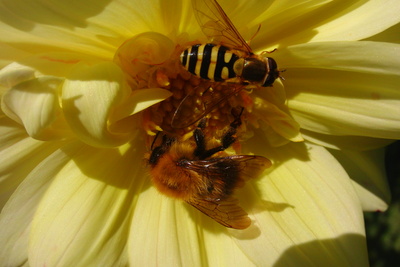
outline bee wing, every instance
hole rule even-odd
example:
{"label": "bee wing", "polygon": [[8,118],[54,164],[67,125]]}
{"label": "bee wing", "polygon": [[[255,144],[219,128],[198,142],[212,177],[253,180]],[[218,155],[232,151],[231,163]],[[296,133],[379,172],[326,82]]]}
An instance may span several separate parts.
{"label": "bee wing", "polygon": [[224,226],[229,228],[240,229],[244,229],[251,225],[251,221],[246,212],[238,205],[238,200],[232,197],[223,200],[217,201],[210,201],[198,198],[194,198],[186,202],[213,219],[217,222]]}
{"label": "bee wing", "polygon": [[243,186],[244,182],[261,174],[264,169],[271,166],[271,161],[266,158],[261,156],[245,155],[235,155],[229,157],[215,158],[203,160],[186,161],[181,167],[194,171],[204,179],[207,190],[201,194],[191,199],[186,201],[193,206],[219,223],[229,228],[244,229],[250,225],[251,221],[246,212],[238,205],[238,201],[231,196],[235,188]]}
{"label": "bee wing", "polygon": [[200,101],[198,101],[199,97],[198,93],[194,93],[199,91],[200,85],[192,90],[192,93],[185,96],[175,111],[171,123],[171,127],[176,129],[185,128],[195,123],[213,110],[219,105],[227,101],[231,96],[236,94],[242,90],[245,85],[239,84],[231,84],[229,85],[221,86],[221,90],[210,90],[211,86],[204,87]]}
{"label": "bee wing", "polygon": [[199,160],[187,161],[182,167],[196,172],[200,175],[205,176],[213,180],[215,180],[223,173],[227,175],[232,174],[230,178],[231,179],[236,176],[241,180],[246,181],[258,177],[264,170],[272,165],[272,162],[268,159],[262,156],[252,155],[232,155],[232,156],[217,158],[213,158],[206,160]]}
{"label": "bee wing", "polygon": [[248,53],[252,54],[252,50],[240,34],[236,28],[216,0],[192,0],[192,4],[194,9],[196,18],[205,35],[211,40],[211,42],[215,41],[226,46],[248,52]]}
{"label": "bee wing", "polygon": [[237,163],[239,167],[241,178],[245,181],[255,178],[257,178],[265,169],[270,167],[272,166],[272,162],[268,159],[262,156],[252,155],[235,155],[228,157],[229,158]]}

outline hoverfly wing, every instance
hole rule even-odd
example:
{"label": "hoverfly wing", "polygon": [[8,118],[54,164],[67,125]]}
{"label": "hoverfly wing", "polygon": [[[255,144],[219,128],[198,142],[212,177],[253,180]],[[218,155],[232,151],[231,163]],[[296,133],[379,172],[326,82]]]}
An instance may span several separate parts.
{"label": "hoverfly wing", "polygon": [[[240,92],[245,86],[241,84],[231,84],[222,86],[220,90],[213,90],[211,86],[204,88],[199,102],[199,94],[191,93],[185,96],[178,106],[174,113],[171,123],[171,127],[177,129],[185,128],[195,123],[208,114],[218,106],[228,100],[231,96],[236,94]],[[197,89],[200,87],[195,87],[192,92],[200,91]]]}
{"label": "hoverfly wing", "polygon": [[175,111],[173,115],[171,123],[171,127],[177,129],[185,128],[195,123],[207,114],[205,108],[205,106],[200,104],[196,103],[196,96],[193,94],[187,94],[183,99]]}
{"label": "hoverfly wing", "polygon": [[195,15],[198,22],[204,34],[209,38],[211,42],[216,42],[223,45],[240,50],[246,51],[252,55],[252,50],[250,47],[240,34],[229,18],[221,7],[216,0],[192,0],[192,4],[195,11]]}
{"label": "hoverfly wing", "polygon": [[209,201],[204,199],[196,198],[186,201],[188,203],[206,215],[210,217],[222,225],[229,228],[240,229],[244,229],[250,226],[251,221],[247,214],[238,204],[238,200],[232,197],[227,198],[222,200],[216,201]]}

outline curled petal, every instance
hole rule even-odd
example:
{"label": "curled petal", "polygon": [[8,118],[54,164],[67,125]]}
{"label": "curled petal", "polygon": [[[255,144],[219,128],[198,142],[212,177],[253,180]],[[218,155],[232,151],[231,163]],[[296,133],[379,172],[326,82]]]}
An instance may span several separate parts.
{"label": "curled petal", "polygon": [[70,135],[69,128],[64,119],[59,103],[59,88],[63,81],[59,78],[53,77],[40,77],[42,78],[32,79],[18,84],[6,92],[2,99],[2,110],[7,116],[24,126],[28,134],[32,137],[39,140],[51,140],[64,138]]}
{"label": "curled petal", "polygon": [[22,65],[18,63],[15,62],[8,65],[0,70],[0,86],[2,93],[2,95],[9,89],[20,83],[24,82],[31,79],[35,78],[35,69],[32,68],[27,66]]}
{"label": "curled petal", "polygon": [[[254,115],[264,121],[275,132],[286,139],[291,141],[298,142],[303,141],[300,132],[300,127],[296,121],[287,113],[278,108],[277,106],[259,97],[254,97],[254,106],[253,111]],[[270,143],[275,143],[274,141]]]}
{"label": "curled petal", "polygon": [[63,87],[62,98],[62,103],[64,114],[71,128],[78,137],[85,142],[94,146],[116,146],[125,143],[131,139],[131,132],[135,127],[135,118],[131,117],[113,117],[113,112],[130,101],[131,90],[125,82],[123,73],[114,63],[106,62],[90,66],[83,64],[78,64],[73,70],[65,82]]}
{"label": "curled petal", "polygon": [[148,69],[152,66],[160,64],[164,62],[170,58],[175,46],[171,40],[164,35],[154,32],[147,32],[138,35],[128,40],[121,45],[115,55],[114,60],[125,72],[134,77]]}
{"label": "curled petal", "polygon": [[158,103],[164,100],[173,94],[169,91],[164,89],[158,88],[148,88],[144,89],[137,89],[133,91],[131,95],[128,103],[114,112],[113,116],[117,120],[123,117],[133,115],[142,111],[153,105]]}

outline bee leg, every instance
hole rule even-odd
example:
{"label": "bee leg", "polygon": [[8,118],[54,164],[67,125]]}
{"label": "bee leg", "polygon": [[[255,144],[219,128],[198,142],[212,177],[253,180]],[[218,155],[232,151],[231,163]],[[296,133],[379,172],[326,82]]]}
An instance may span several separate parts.
{"label": "bee leg", "polygon": [[[241,117],[244,108],[240,108],[242,109],[238,112],[235,111],[237,110],[232,110],[232,114],[235,118],[235,120],[231,123],[229,128],[227,132],[223,136],[221,141],[222,145],[208,150],[205,150],[205,143],[203,149],[200,154],[195,156],[197,156],[201,159],[205,159],[213,155],[218,152],[223,151],[232,145],[236,140],[236,135],[237,129],[242,123],[240,116]],[[204,139],[204,134],[203,137]]]}
{"label": "bee leg", "polygon": [[241,118],[244,108],[242,107],[239,112],[237,109],[233,109],[231,113],[235,118],[235,119],[230,125],[230,127],[223,137],[222,140],[222,144],[223,150],[227,149],[230,146],[236,141],[236,136],[237,129],[242,123]]}
{"label": "bee leg", "polygon": [[[159,158],[166,152],[167,152],[171,145],[175,140],[174,138],[170,138],[165,135],[164,134],[162,144],[159,146],[152,149],[152,152],[149,159],[149,163],[152,165],[158,164],[157,163]],[[158,133],[155,138],[155,140],[158,136]],[[154,144],[154,140],[152,145],[153,146]]]}
{"label": "bee leg", "polygon": [[203,159],[203,154],[204,154],[206,150],[206,146],[205,137],[203,131],[206,125],[206,120],[204,117],[199,123],[197,127],[194,131],[193,135],[196,143],[196,148],[194,152],[194,154],[195,156],[200,158]]}

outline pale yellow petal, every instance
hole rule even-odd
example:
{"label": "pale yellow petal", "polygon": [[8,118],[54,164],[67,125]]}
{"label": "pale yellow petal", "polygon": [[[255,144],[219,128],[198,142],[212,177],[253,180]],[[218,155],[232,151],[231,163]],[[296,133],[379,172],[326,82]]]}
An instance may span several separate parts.
{"label": "pale yellow petal", "polygon": [[[25,175],[22,182],[15,191],[2,210],[0,217],[0,238],[2,241],[0,244],[0,258],[5,266],[20,266],[28,261],[28,245],[31,226],[31,222],[40,201],[51,183],[53,178],[57,173],[68,157],[63,151],[59,150],[52,153],[55,144],[47,142],[45,143],[41,142],[40,152],[27,149],[30,153],[30,157],[37,161],[41,160],[36,166],[32,167],[30,163],[19,162],[18,169],[24,169],[25,173],[18,172],[19,175]],[[65,144],[58,143],[60,148]]]}
{"label": "pale yellow petal", "polygon": [[[274,132],[288,140],[295,142],[299,142],[303,140],[300,133],[300,126],[290,115],[273,104],[260,97],[254,96],[253,99],[254,103],[252,113],[258,118],[262,121],[266,123]],[[270,143],[274,143],[271,140]]]}
{"label": "pale yellow petal", "polygon": [[[95,20],[90,23],[89,19],[97,14],[102,14],[107,6],[106,2],[93,5],[84,2],[68,3],[61,1],[46,2],[33,0],[28,2],[21,0],[3,2],[1,10],[1,35],[5,43],[9,42],[25,51],[37,53],[53,50],[63,51],[62,50],[78,51],[107,56],[112,57],[110,41],[112,40],[112,33],[106,28],[99,27]],[[111,40],[106,39],[107,34]],[[25,44],[23,45],[15,45],[16,44]]]}
{"label": "pale yellow petal", "polygon": [[[220,225],[188,204],[162,196],[153,186],[140,195],[134,214],[128,246],[128,252],[131,266],[227,266],[253,266],[252,261],[241,250],[236,244],[225,228]],[[151,257],[143,257],[143,255],[155,255]],[[151,187],[150,181],[146,184]]]}
{"label": "pale yellow petal", "polygon": [[33,266],[127,266],[127,256],[126,245],[129,234],[129,227],[131,220],[131,213],[137,197],[141,191],[145,177],[142,165],[143,149],[140,145],[143,141],[138,134],[133,145],[126,145],[117,149],[98,149],[83,145],[74,151],[67,150],[66,154],[70,157],[69,162],[55,175],[54,180],[42,200],[35,215],[32,223],[29,247],[29,262]]}
{"label": "pale yellow petal", "polygon": [[[95,4],[87,2],[67,2],[60,0],[49,2],[34,0],[27,2],[23,0],[2,2],[0,26],[0,38],[3,42],[12,44],[28,52],[41,53],[49,51],[71,51],[89,54],[103,58],[112,59],[116,48],[133,35],[149,31],[156,31],[167,34],[179,25],[172,22],[180,20],[176,13],[168,16],[165,10],[166,3],[161,6],[159,2],[143,0],[131,1],[125,0],[96,2]],[[179,10],[180,1],[175,3],[167,2]]]}
{"label": "pale yellow petal", "polygon": [[[390,80],[394,78],[392,76],[398,76],[398,68],[400,64],[400,59],[392,56],[397,53],[400,48],[400,44],[368,41],[352,42],[336,41],[334,42],[328,42],[308,43],[296,45],[280,49],[272,54],[279,64],[280,69],[286,69],[286,72],[282,74],[285,78],[284,84],[291,81],[285,77],[291,74],[293,69],[308,69],[311,75],[315,69],[323,69],[343,71],[349,71],[362,74],[375,75],[390,75],[386,78]],[[359,82],[360,78],[356,76],[351,80]],[[332,82],[341,80],[336,77]],[[314,75],[314,77],[323,78],[319,76]]]}
{"label": "pale yellow petal", "polygon": [[386,178],[384,158],[385,158],[384,149],[379,149],[377,150],[360,152],[345,150],[330,150],[330,151],[346,170],[353,181],[353,184],[360,200],[364,211],[384,211],[387,209],[390,202],[390,190]]}
{"label": "pale yellow petal", "polygon": [[0,69],[1,69],[10,64],[16,60],[19,60],[25,57],[27,57],[31,55],[31,54],[20,49],[16,48],[11,45],[6,44],[2,42],[0,44]]}
{"label": "pale yellow petal", "polygon": [[65,138],[71,135],[69,128],[64,118],[59,102],[59,89],[63,81],[55,77],[43,77],[34,79],[18,84],[6,92],[3,97],[1,103],[3,112],[9,117],[24,126],[28,134],[32,137],[39,140],[52,140]]}
{"label": "pale yellow petal", "polygon": [[131,133],[136,126],[135,117],[115,117],[114,114],[121,114],[114,111],[123,106],[129,104],[131,91],[125,81],[122,71],[112,62],[106,62],[98,64],[89,66],[84,64],[78,64],[74,69],[64,84],[62,94],[62,105],[65,117],[74,133],[83,141],[93,146],[102,147],[116,146],[127,142],[132,138]]}
{"label": "pale yellow petal", "polygon": [[348,40],[359,40],[371,36],[384,30],[400,22],[400,18],[398,15],[400,11],[400,3],[396,0],[388,0],[383,3],[379,0],[369,0],[360,5],[354,1],[352,2],[356,5],[349,5],[352,1],[348,1],[341,3],[336,2],[336,8],[340,8],[333,19],[316,28],[318,34],[311,39],[312,42],[325,41]]}
{"label": "pale yellow petal", "polygon": [[[177,201],[161,196],[151,184],[149,179],[145,185],[151,188],[142,193],[138,199],[132,220],[128,245],[128,253],[131,266],[155,266],[159,265],[170,266],[201,266],[201,259],[199,254],[201,253],[201,242],[197,241],[196,225],[187,215],[183,217],[177,217],[184,214],[184,206],[175,203]],[[180,248],[186,245],[187,253]],[[143,255],[154,255],[151,257],[143,257]],[[179,229],[180,225],[183,228]]]}
{"label": "pale yellow petal", "polygon": [[285,87],[287,91],[288,105],[293,116],[302,128],[324,134],[341,135],[354,135],[388,139],[399,139],[400,125],[399,120],[400,116],[399,101],[400,97],[398,86],[400,79],[398,72],[400,65],[400,60],[393,56],[400,47],[396,44],[369,42],[338,42],[299,45],[282,51],[287,57],[282,57],[283,65],[288,67],[285,73]]}
{"label": "pale yellow petal", "polygon": [[382,32],[379,33],[371,37],[365,39],[363,40],[370,41],[387,42],[400,44],[400,37],[398,33],[400,32],[400,23],[399,23],[395,25]]}
{"label": "pale yellow petal", "polygon": [[22,65],[16,62],[13,62],[0,70],[0,82],[1,96],[8,90],[18,84],[27,81],[36,77],[36,70],[30,67]]}
{"label": "pale yellow petal", "polygon": [[259,141],[253,144],[251,150],[256,154],[262,154],[272,159],[274,163],[273,169],[251,186],[247,186],[243,191],[241,199],[246,210],[250,212],[255,224],[243,231],[231,231],[237,243],[248,257],[252,259],[257,266],[343,266],[366,266],[368,262],[362,212],[360,202],[348,176],[339,163],[324,148],[303,143],[299,144],[293,143],[278,149],[262,146],[263,142]]}
{"label": "pale yellow petal", "polygon": [[[149,88],[145,89],[139,89],[132,92],[130,103],[124,107],[123,106],[124,111],[124,115],[127,116],[135,114],[146,109],[151,106],[160,102],[166,99],[173,94],[169,91],[164,89],[158,88]],[[122,112],[122,109],[118,110]],[[117,116],[121,117],[122,115]],[[128,105],[131,104],[131,106]]]}
{"label": "pale yellow petal", "polygon": [[[382,4],[381,0],[363,1],[350,0],[345,2],[337,1],[274,1],[274,4],[269,9],[265,11],[264,21],[257,22],[262,24],[261,33],[253,40],[254,47],[260,49],[265,47],[265,40],[270,48],[272,44],[276,44],[271,48],[278,47],[285,47],[294,44],[327,41],[351,41],[363,39],[379,33],[398,23],[400,20],[398,14],[400,10],[400,3],[396,0],[389,0]],[[268,17],[269,12],[275,16]]]}
{"label": "pale yellow petal", "polygon": [[48,53],[32,55],[19,60],[8,65],[0,70],[0,90],[6,90],[18,84],[34,78],[39,78],[43,76],[54,76],[62,78],[66,77],[75,66],[77,64],[83,62],[90,64],[94,64],[99,62],[99,60],[89,56],[77,53],[65,52],[48,52]]}
{"label": "pale yellow petal", "polygon": [[[254,17],[247,17],[247,19],[235,24],[241,31],[247,41],[256,33],[257,26],[261,25],[260,31],[254,37],[251,41],[251,47],[258,52],[271,50],[275,48],[290,45],[294,43],[301,43],[306,42],[317,33],[312,29],[322,23],[320,22],[334,15],[333,11],[325,7],[332,2],[328,0],[312,1],[302,0],[298,1],[284,0],[278,1],[263,1],[264,6],[260,7],[260,1],[254,1],[253,9],[251,11]],[[250,32],[243,32],[240,25],[247,25],[251,28]],[[238,18],[242,17],[240,10],[238,10]],[[324,10],[324,12],[319,11]]]}
{"label": "pale yellow petal", "polygon": [[4,195],[11,194],[15,189],[32,170],[42,161],[60,147],[61,142],[52,142],[46,143],[35,140],[29,137],[21,126],[8,118],[4,116],[0,116],[0,156],[1,160],[0,169],[0,194]]}
{"label": "pale yellow petal", "polygon": [[301,132],[303,137],[308,141],[318,145],[323,146],[327,148],[348,150],[363,151],[380,148],[388,145],[395,141],[390,139],[381,139],[362,136],[341,136],[325,134],[322,134],[302,129]]}
{"label": "pale yellow petal", "polygon": [[32,56],[19,60],[19,64],[33,68],[37,74],[35,76],[46,75],[60,77],[64,78],[75,68],[78,63],[95,64],[102,61],[97,58],[84,54],[73,52],[45,52],[47,53],[36,54]]}
{"label": "pale yellow petal", "polygon": [[5,266],[20,266],[27,261],[27,256],[30,224],[37,205],[52,178],[62,164],[63,154],[58,149],[66,144],[63,142],[40,142],[29,137],[20,125],[3,116],[0,120],[0,198],[1,202],[0,227],[0,256],[1,262]]}

